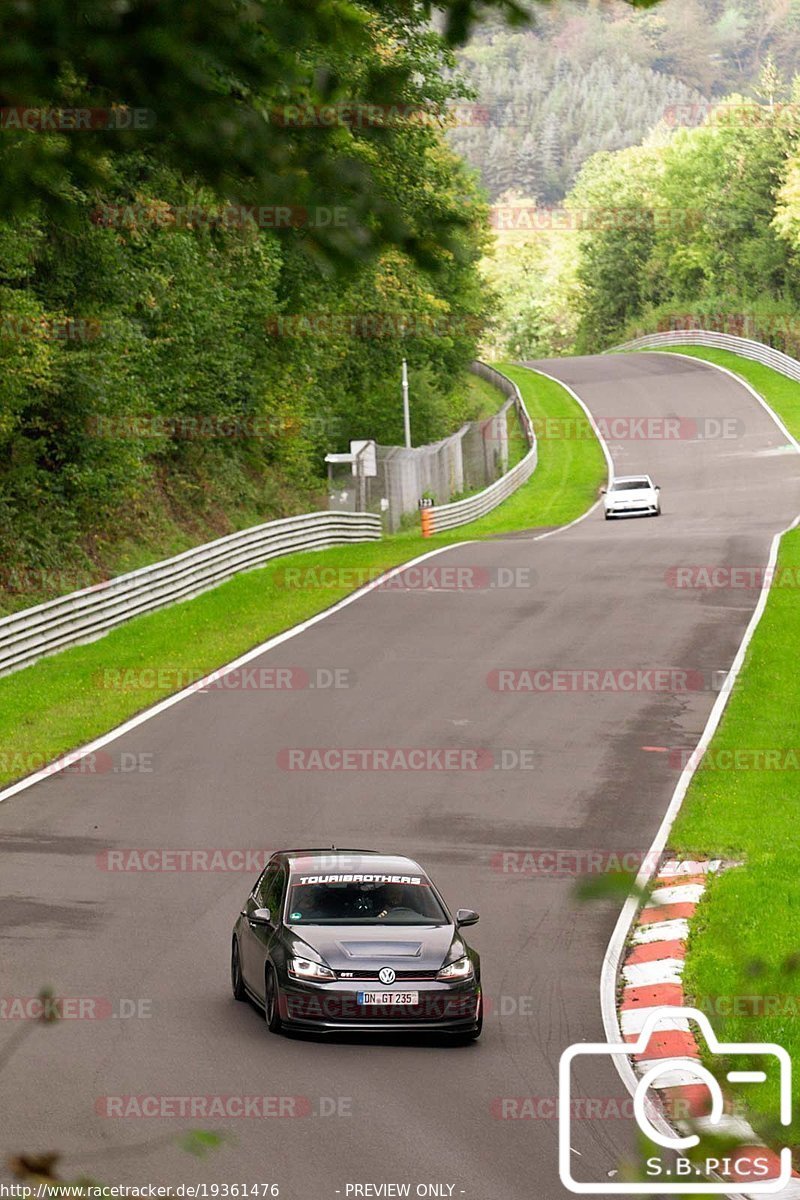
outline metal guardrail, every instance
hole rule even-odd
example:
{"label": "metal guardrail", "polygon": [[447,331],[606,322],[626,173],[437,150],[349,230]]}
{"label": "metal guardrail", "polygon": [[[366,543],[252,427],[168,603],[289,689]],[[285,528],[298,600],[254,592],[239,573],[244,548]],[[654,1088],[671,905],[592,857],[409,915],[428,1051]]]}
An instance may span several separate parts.
{"label": "metal guardrail", "polygon": [[612,353],[674,345],[694,345],[727,350],[766,366],[800,383],[800,362],[786,354],[762,343],[745,338],[703,330],[682,330],[678,331],[667,331],[639,337],[605,352]]}
{"label": "metal guardrail", "polygon": [[421,508],[421,519],[423,536],[428,537],[438,532],[463,525],[487,514],[505,500],[531,476],[538,463],[538,450],[534,427],[519,389],[515,383],[496,369],[480,362],[474,362],[471,367],[472,372],[496,386],[514,405],[527,440],[531,448],[522,460],[491,485],[472,496],[448,504]]}
{"label": "metal guardrail", "polygon": [[0,619],[0,677],[31,664],[45,656],[74,645],[92,641],[134,617],[199,594],[241,572],[254,569],[273,558],[293,552],[380,539],[382,531],[381,517],[370,513],[319,512],[282,519],[234,533],[165,560]]}
{"label": "metal guardrail", "polygon": [[[381,539],[383,522],[377,514],[328,511],[307,514],[270,522],[216,540],[159,562],[0,619],[0,676],[4,676],[68,647],[92,641],[135,617],[193,597],[242,572],[257,568],[271,559],[294,552]],[[517,386],[504,375],[483,363],[473,363],[471,370],[496,386],[515,405],[531,449],[515,467],[486,489],[464,500],[422,511],[435,530],[457,527],[489,512],[527,479],[536,467],[537,453],[534,429]]]}

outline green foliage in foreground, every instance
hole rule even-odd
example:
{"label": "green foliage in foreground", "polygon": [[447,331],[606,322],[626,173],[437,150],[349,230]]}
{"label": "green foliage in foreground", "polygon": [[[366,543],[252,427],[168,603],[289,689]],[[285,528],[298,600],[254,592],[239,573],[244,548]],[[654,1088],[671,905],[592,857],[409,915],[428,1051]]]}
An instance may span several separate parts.
{"label": "green foliage in foreground", "polygon": [[[431,28],[425,4],[212,0],[171,4],[55,1],[36,5],[6,5],[0,12],[0,406],[0,594],[35,590],[14,585],[48,571],[102,576],[115,568],[120,545],[164,546],[183,537],[188,544],[238,527],[315,507],[324,481],[323,455],[356,437],[401,442],[400,368],[409,360],[416,445],[447,435],[471,414],[460,387],[491,301],[475,270],[486,239],[487,212],[469,172],[442,140],[449,104],[464,93],[447,41]],[[19,129],[14,121],[26,105],[41,114],[92,112],[102,125],[109,112],[124,128]],[[470,23],[471,5],[459,4],[459,21]],[[146,109],[153,122],[125,124]]]}
{"label": "green foliage in foreground", "polygon": [[[446,83],[441,79],[438,90],[419,89],[420,75],[441,56],[436,47],[465,42],[476,22],[489,12],[513,23],[525,23],[530,7],[515,0],[204,0],[183,0],[179,5],[141,0],[112,5],[105,0],[50,0],[46,3],[7,3],[0,11],[0,108],[15,113],[93,110],[103,118],[88,125],[43,123],[30,129],[21,117],[5,117],[0,135],[0,212],[24,214],[32,203],[62,223],[80,211],[83,194],[108,186],[117,152],[155,152],[160,162],[237,203],[311,205],[342,204],[350,211],[346,229],[315,229],[310,235],[317,248],[338,261],[351,261],[386,244],[406,249],[418,260],[427,259],[464,219],[443,213],[419,227],[409,215],[396,180],[387,179],[377,163],[386,145],[421,125],[414,112],[440,128],[445,124]],[[407,115],[376,123],[354,117],[305,122],[294,119],[298,110],[363,111],[371,107]],[[650,8],[659,0],[625,0],[632,8]],[[444,37],[431,31],[434,13]]]}
{"label": "green foliage in foreground", "polygon": [[[533,477],[506,502],[480,521],[428,540],[415,530],[377,542],[287,556],[261,569],[237,577],[206,594],[163,611],[137,618],[96,643],[70,649],[0,681],[0,784],[9,781],[104,732],[173,691],[177,676],[188,682],[242,654],[260,642],[321,611],[379,573],[437,547],[517,530],[568,523],[592,504],[606,469],[599,444],[590,436],[541,442],[539,466]],[[519,382],[533,418],[566,418],[585,423],[584,414],[560,385],[521,368],[503,368]],[[290,568],[300,567],[308,580],[314,569],[333,568],[342,573],[338,587],[288,586]],[[103,684],[123,677],[117,672],[147,670],[155,671],[155,687],[127,690]]]}

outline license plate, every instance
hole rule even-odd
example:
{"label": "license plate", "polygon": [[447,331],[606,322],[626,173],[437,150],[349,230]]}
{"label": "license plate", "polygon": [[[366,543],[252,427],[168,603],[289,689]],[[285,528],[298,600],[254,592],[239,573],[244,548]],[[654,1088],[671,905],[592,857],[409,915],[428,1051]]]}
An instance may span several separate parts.
{"label": "license plate", "polygon": [[357,992],[358,1003],[362,1005],[379,1006],[412,1006],[418,1004],[419,992]]}

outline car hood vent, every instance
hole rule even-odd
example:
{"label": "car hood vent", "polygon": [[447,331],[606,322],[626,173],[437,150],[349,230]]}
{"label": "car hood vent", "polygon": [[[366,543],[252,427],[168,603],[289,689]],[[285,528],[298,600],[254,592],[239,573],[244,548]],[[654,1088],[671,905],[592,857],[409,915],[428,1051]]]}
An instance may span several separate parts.
{"label": "car hood vent", "polygon": [[453,941],[454,931],[453,925],[433,926],[423,931],[415,927],[393,930],[378,927],[366,928],[349,927],[336,929],[321,925],[302,927],[302,938],[304,942],[315,949],[325,963],[335,971],[355,971],[376,970],[391,964],[396,970],[439,970]]}
{"label": "car hood vent", "polygon": [[408,957],[412,958],[419,957],[422,951],[422,943],[414,942],[367,940],[356,942],[340,942],[339,946],[347,957],[353,959],[364,959]]}

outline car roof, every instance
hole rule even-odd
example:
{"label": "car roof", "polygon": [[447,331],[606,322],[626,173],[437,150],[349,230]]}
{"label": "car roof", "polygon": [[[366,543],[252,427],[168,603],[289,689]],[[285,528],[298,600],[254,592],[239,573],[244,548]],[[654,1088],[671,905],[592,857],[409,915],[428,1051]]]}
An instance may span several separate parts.
{"label": "car roof", "polygon": [[323,849],[297,849],[278,852],[273,858],[287,859],[292,872],[331,874],[367,873],[372,874],[406,875],[410,873],[425,874],[415,861],[404,855],[394,855],[372,850],[327,847]]}
{"label": "car roof", "polygon": [[651,476],[645,473],[642,473],[634,475],[616,476],[612,476],[612,483],[621,482],[633,482],[643,480],[651,481]]}
{"label": "car roof", "polygon": [[271,857],[289,857],[297,855],[324,855],[340,853],[350,853],[366,855],[378,854],[382,852],[368,849],[345,847],[337,847],[333,845],[322,847],[311,847],[289,848],[275,851]]}

